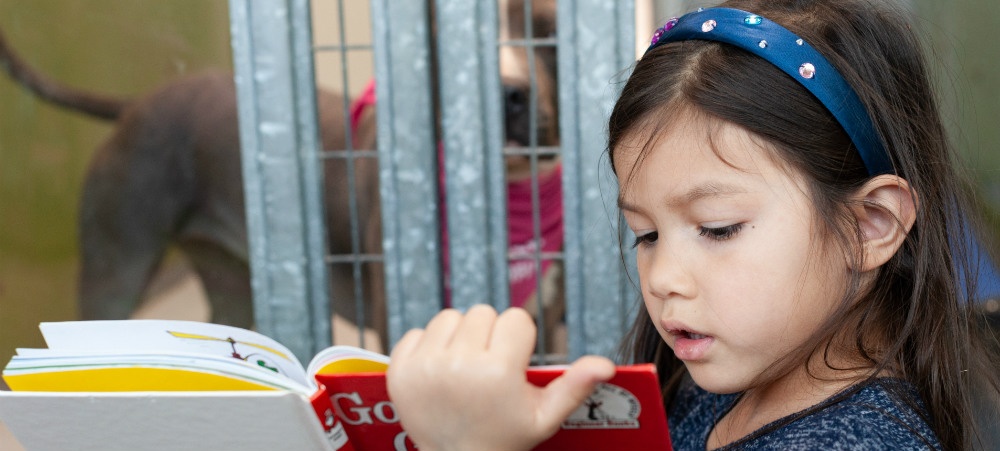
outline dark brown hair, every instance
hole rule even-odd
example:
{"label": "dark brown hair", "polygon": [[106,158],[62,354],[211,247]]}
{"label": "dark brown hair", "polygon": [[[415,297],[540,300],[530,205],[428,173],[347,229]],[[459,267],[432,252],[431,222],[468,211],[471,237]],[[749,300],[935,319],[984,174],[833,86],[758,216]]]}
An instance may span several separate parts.
{"label": "dark brown hair", "polygon": [[[883,2],[856,0],[813,1],[791,0],[731,0],[719,6],[741,9],[766,17],[805,39],[831,62],[855,90],[871,116],[898,176],[906,180],[919,201],[915,223],[897,254],[878,270],[873,284],[862,284],[860,272],[854,272],[840,307],[793,356],[778,364],[785,368],[826,349],[840,330],[854,331],[853,351],[868,362],[870,381],[886,369],[915,385],[919,400],[904,389],[893,390],[894,397],[920,413],[919,401],[925,404],[929,422],[944,449],[968,449],[977,442],[972,410],[973,386],[998,392],[996,361],[991,362],[977,328],[971,326],[967,300],[973,299],[976,269],[962,234],[971,228],[963,186],[942,122],[919,45],[907,22],[907,16]],[[824,231],[861,266],[860,228],[851,210],[851,195],[871,177],[849,138],[827,109],[800,84],[766,61],[731,45],[694,39],[662,45],[645,55],[635,66],[609,119],[609,153],[613,161],[615,150],[627,140],[645,136],[647,153],[674,113],[689,109],[739,126],[762,138],[785,165],[801,174],[807,182],[816,217]],[[637,362],[656,362],[668,404],[685,369],[657,333],[643,306],[623,346],[623,354]],[[807,415],[823,407],[817,406],[801,415]]]}

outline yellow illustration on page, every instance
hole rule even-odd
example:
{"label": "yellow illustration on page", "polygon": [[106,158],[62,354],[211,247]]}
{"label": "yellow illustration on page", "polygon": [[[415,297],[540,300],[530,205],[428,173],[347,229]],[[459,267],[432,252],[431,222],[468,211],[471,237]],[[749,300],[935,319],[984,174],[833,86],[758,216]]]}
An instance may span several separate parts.
{"label": "yellow illustration on page", "polygon": [[11,375],[5,375],[4,379],[11,389],[17,391],[102,392],[153,391],[218,391],[275,390],[276,388],[266,385],[216,374],[188,371],[179,369],[161,368],[106,368]]}

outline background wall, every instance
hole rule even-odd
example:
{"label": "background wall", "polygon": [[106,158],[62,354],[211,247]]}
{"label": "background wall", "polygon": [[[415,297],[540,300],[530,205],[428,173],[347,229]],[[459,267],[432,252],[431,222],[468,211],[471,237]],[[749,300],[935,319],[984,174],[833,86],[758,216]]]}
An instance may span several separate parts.
{"label": "background wall", "polygon": [[[0,78],[0,360],[4,365],[16,347],[35,347],[43,345],[36,326],[40,322],[76,319],[75,294],[77,271],[77,205],[84,174],[94,150],[111,131],[111,124],[42,103],[2,74]],[[168,2],[149,0],[0,0],[0,28],[23,58],[49,76],[72,85],[99,92],[138,96],[174,78],[212,68],[230,70],[231,64],[228,30],[228,12],[225,0],[172,0]]]}
{"label": "background wall", "polygon": [[962,154],[969,166],[992,215],[996,216],[1000,206],[1000,62],[997,44],[1000,40],[1000,2],[986,1],[943,2],[931,0],[913,0],[915,11],[919,18],[917,28],[928,42],[928,46],[946,113],[946,120]]}

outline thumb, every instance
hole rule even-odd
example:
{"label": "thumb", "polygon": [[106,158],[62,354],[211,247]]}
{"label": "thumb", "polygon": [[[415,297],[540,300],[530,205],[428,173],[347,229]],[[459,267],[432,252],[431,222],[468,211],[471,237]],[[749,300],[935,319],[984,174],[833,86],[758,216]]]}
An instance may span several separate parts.
{"label": "thumb", "polygon": [[547,432],[554,433],[565,419],[591,395],[598,384],[608,380],[615,374],[615,366],[608,358],[596,356],[584,356],[576,361],[560,376],[548,384],[542,391],[542,395],[536,418],[540,427]]}

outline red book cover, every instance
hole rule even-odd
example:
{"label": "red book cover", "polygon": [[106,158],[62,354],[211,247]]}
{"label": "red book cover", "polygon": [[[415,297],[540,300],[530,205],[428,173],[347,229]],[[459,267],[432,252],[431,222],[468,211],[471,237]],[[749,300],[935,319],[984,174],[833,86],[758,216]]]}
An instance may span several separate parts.
{"label": "red book cover", "polygon": [[343,421],[340,421],[334,411],[331,397],[327,395],[328,391],[320,382],[318,391],[311,396],[309,400],[320,421],[327,439],[336,451],[357,451],[349,440],[345,430]]}
{"label": "red book cover", "polygon": [[[566,419],[556,434],[534,449],[540,451],[581,450],[625,451],[640,450],[671,450],[665,412],[654,366],[650,364],[619,366],[615,378],[598,386],[594,393]],[[345,431],[351,446],[355,451],[410,450],[416,449],[399,424],[399,419],[387,393],[384,373],[343,373],[339,374],[316,374],[316,379],[327,391],[329,401]],[[529,368],[528,381],[543,387],[562,373],[565,369],[556,367]]]}

